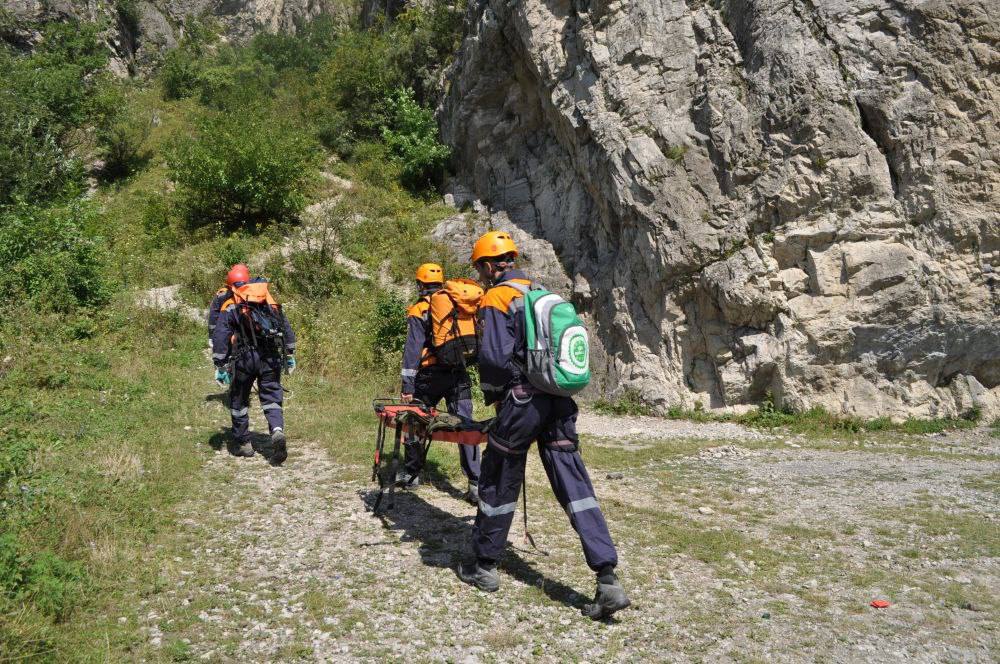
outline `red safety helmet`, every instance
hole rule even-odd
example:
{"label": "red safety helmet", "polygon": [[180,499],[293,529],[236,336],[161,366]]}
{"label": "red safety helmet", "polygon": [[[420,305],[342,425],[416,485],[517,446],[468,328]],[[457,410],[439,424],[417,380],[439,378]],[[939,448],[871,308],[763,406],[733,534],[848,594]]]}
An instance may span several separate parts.
{"label": "red safety helmet", "polygon": [[226,282],[230,287],[239,282],[247,282],[251,279],[247,265],[241,263],[233,265],[227,274]]}

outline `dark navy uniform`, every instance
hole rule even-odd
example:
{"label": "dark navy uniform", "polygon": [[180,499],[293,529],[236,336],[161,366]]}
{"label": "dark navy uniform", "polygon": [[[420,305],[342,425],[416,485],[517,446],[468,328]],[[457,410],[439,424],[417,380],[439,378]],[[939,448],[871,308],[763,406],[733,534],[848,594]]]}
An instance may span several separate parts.
{"label": "dark navy uniform", "polygon": [[[402,393],[413,394],[414,399],[430,407],[436,407],[443,398],[449,413],[468,419],[472,418],[471,381],[464,367],[447,367],[439,364],[431,351],[431,345],[428,337],[429,321],[429,295],[424,295],[407,310],[408,332],[403,354],[401,375]],[[463,472],[471,485],[478,485],[480,472],[480,448],[474,445],[459,445],[460,464]],[[405,450],[404,470],[409,476],[418,472],[421,461],[421,451],[416,441],[408,441]]]}
{"label": "dark navy uniform", "polygon": [[207,322],[208,328],[208,335],[210,346],[214,343],[213,340],[214,332],[216,328],[223,304],[232,298],[232,292],[227,286],[218,290],[211,301],[208,310],[208,318]]}
{"label": "dark navy uniform", "polygon": [[533,441],[538,441],[540,457],[554,493],[579,536],[588,566],[596,572],[617,565],[617,553],[579,451],[575,423],[578,410],[573,399],[540,392],[529,384],[520,369],[524,362],[524,315],[520,291],[501,282],[508,280],[529,286],[530,281],[521,270],[511,269],[484,296],[479,312],[482,335],[479,357],[481,383],[486,401],[497,405],[497,417],[489,432],[487,447],[483,455],[479,489],[480,500],[472,537],[473,551],[482,567],[494,567],[503,554],[525,472],[526,456]]}
{"label": "dark navy uniform", "polygon": [[[281,384],[281,376],[283,368],[281,350],[275,345],[259,338],[257,347],[253,345],[252,340],[245,338],[238,308],[227,302],[222,307],[213,336],[213,362],[218,369],[225,369],[231,355],[235,353],[230,400],[233,439],[240,443],[249,441],[249,399],[253,383],[257,383],[260,403],[271,433],[279,429],[284,430],[283,407],[283,388]],[[294,333],[286,317],[282,314],[286,355],[294,354],[296,341]]]}

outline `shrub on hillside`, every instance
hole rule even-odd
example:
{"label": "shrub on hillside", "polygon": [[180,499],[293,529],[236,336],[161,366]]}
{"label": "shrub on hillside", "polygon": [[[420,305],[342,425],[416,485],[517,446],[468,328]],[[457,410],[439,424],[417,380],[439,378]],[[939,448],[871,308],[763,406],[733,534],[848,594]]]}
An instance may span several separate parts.
{"label": "shrub on hillside", "polygon": [[199,57],[187,49],[177,48],[167,52],[159,71],[159,80],[162,87],[164,99],[175,100],[191,96],[196,91],[201,69],[201,65]]}
{"label": "shrub on hillside", "polygon": [[107,255],[101,238],[95,235],[93,229],[97,211],[90,203],[78,202],[64,208],[42,209],[27,207],[12,208],[0,215],[0,264],[5,267],[0,273],[0,298],[7,302],[26,301],[43,310],[67,312],[81,306],[94,306],[105,304],[112,290],[105,274]]}
{"label": "shrub on hillside", "polygon": [[382,133],[384,142],[394,153],[401,163],[403,184],[409,188],[418,190],[439,185],[443,180],[450,149],[438,142],[438,129],[431,111],[418,105],[413,96],[412,89],[399,89],[391,98],[390,105],[392,110],[391,125],[383,129]]}
{"label": "shrub on hillside", "polygon": [[453,3],[411,3],[391,27],[395,61],[400,69],[405,72],[405,84],[414,89],[416,98],[423,105],[433,105],[433,98],[439,89],[441,72],[449,62],[461,43],[466,5],[466,0],[459,0]]}
{"label": "shrub on hillside", "polygon": [[[14,96],[0,95],[0,208],[19,201],[33,203],[69,197],[81,191],[85,174],[82,162],[68,154],[61,144],[61,129],[49,125],[46,114],[24,105]],[[4,73],[0,65],[0,79],[4,78]]]}
{"label": "shrub on hillside", "polygon": [[95,99],[95,138],[104,162],[102,176],[111,179],[127,176],[138,170],[148,161],[150,154],[145,145],[151,131],[151,120],[148,114],[139,109],[129,98],[122,86],[112,82],[106,82],[101,88]]}
{"label": "shrub on hillside", "polygon": [[366,323],[366,330],[376,366],[381,367],[391,366],[398,363],[399,355],[402,351],[405,342],[407,330],[406,315],[406,305],[398,295],[390,292],[380,292],[376,297],[374,309]]}
{"label": "shrub on hillside", "polygon": [[171,50],[165,56],[158,73],[158,77],[165,98],[169,100],[181,99],[192,95],[197,91],[200,74],[209,55],[208,47],[218,40],[218,26],[208,19],[195,19],[187,22],[184,27],[186,32],[178,47]]}
{"label": "shrub on hillside", "polygon": [[176,182],[190,224],[195,227],[213,224],[226,231],[245,229],[255,232],[270,222],[291,221],[304,206],[306,188],[314,169],[316,151],[313,142],[302,132],[267,115],[245,109],[240,112],[204,116],[197,124],[196,134],[177,141],[169,151],[168,160],[171,177]]}
{"label": "shrub on hillside", "polygon": [[324,15],[309,22],[293,35],[278,33],[260,33],[254,37],[249,46],[254,58],[280,72],[292,69],[298,69],[311,73],[316,72],[325,60],[331,50],[338,36],[338,26],[334,18]]}
{"label": "shrub on hillside", "polygon": [[41,203],[70,197],[82,190],[84,172],[80,161],[73,156],[75,130],[90,119],[92,112],[93,74],[105,65],[106,50],[97,38],[97,27],[90,24],[68,22],[44,26],[42,42],[33,54],[17,53],[0,45],[0,207],[15,203]]}
{"label": "shrub on hillside", "polygon": [[318,73],[316,85],[318,90],[320,107],[332,106],[342,112],[348,123],[345,129],[354,133],[360,138],[378,137],[383,127],[388,126],[391,115],[390,96],[402,81],[402,74],[393,60],[392,42],[388,36],[371,32],[348,32],[338,40],[333,54]]}

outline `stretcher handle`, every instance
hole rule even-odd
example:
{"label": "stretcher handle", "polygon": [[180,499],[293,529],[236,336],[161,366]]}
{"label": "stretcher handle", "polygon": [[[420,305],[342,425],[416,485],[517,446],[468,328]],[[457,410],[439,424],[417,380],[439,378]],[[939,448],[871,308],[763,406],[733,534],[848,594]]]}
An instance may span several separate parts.
{"label": "stretcher handle", "polygon": [[404,403],[399,397],[383,397],[373,399],[372,404],[373,408],[376,412],[380,412],[387,406],[414,406],[429,411],[430,409],[426,404],[419,400],[413,398],[410,402]]}

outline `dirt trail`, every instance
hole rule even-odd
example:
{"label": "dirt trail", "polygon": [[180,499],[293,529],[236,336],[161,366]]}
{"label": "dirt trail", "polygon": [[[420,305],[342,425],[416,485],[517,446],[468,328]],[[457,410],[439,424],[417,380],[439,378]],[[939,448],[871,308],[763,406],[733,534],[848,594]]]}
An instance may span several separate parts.
{"label": "dirt trail", "polygon": [[[987,456],[939,453],[926,449],[794,449],[781,440],[740,430],[661,420],[623,422],[590,416],[581,420],[589,465],[623,560],[620,570],[636,606],[611,624],[592,623],[578,614],[593,586],[574,535],[546,486],[537,458],[529,462],[532,532],[549,557],[522,548],[518,513],[500,592],[487,596],[459,583],[451,568],[464,553],[474,511],[445,480],[398,496],[396,507],[382,521],[367,512],[370,486],[363,466],[338,466],[318,444],[291,439],[289,459],[283,468],[269,467],[261,456],[238,460],[220,450],[209,460],[192,499],[180,509],[180,531],[156,552],[163,564],[161,589],[143,600],[139,615],[146,641],[140,658],[218,661],[381,661],[404,658],[416,661],[668,661],[781,659],[846,661],[884,657],[914,661],[992,661],[998,656],[996,587],[1000,584],[997,532],[998,440],[976,433],[968,444]],[[934,520],[942,514],[961,526],[958,536]],[[893,606],[880,612],[867,606],[875,598],[890,598]],[[615,446],[630,435],[643,437],[642,446]]]}

